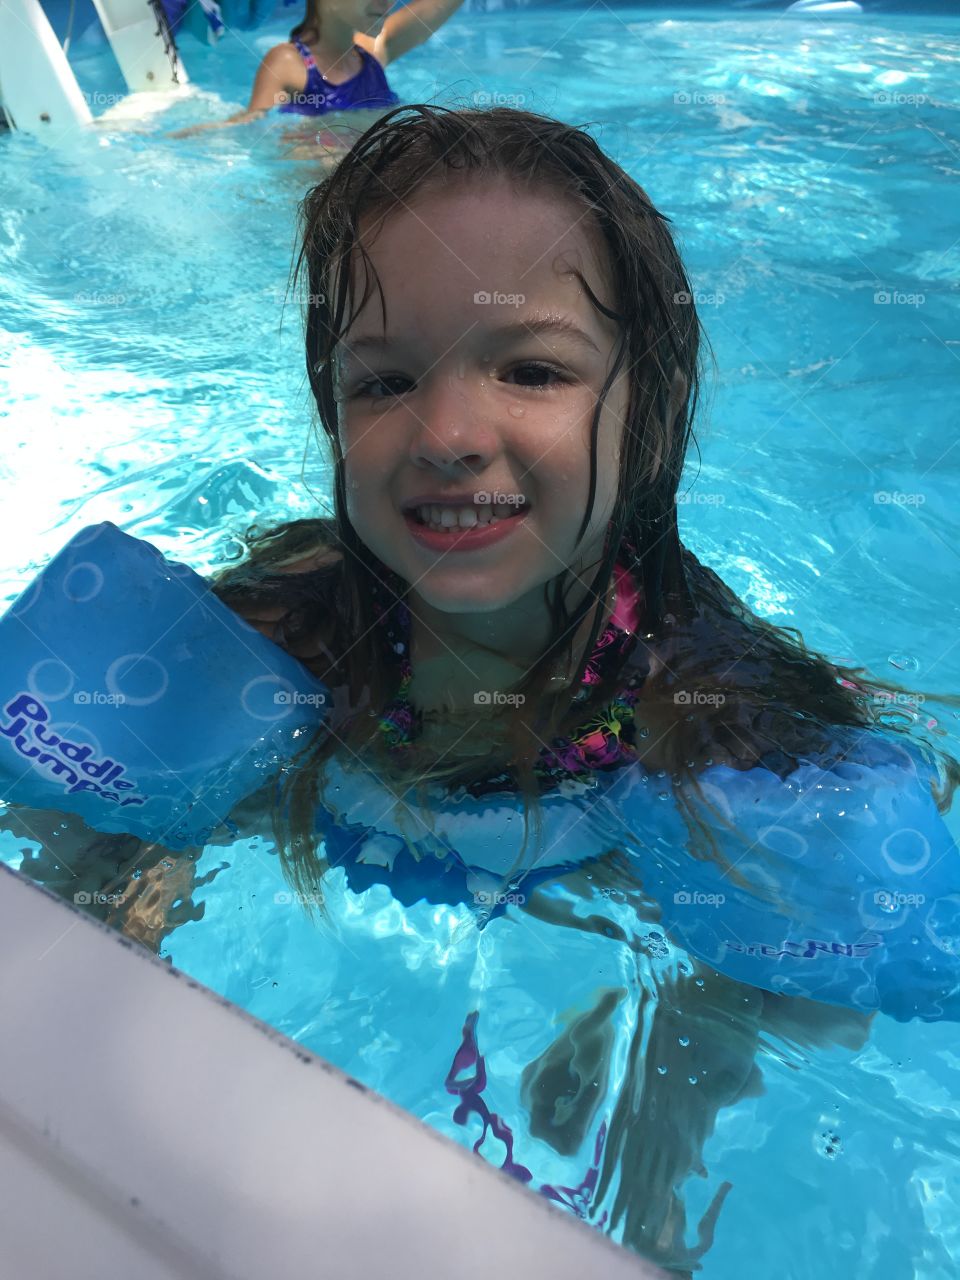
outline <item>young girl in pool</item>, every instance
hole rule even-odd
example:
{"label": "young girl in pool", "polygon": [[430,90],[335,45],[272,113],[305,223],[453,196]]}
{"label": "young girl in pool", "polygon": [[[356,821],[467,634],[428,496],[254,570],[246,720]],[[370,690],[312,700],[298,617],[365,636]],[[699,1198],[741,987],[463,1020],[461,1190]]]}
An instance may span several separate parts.
{"label": "young girl in pool", "polygon": [[[419,106],[385,115],[304,202],[301,269],[307,272],[306,369],[335,463],[333,520],[301,520],[252,538],[250,557],[218,578],[218,595],[324,680],[331,692],[331,716],[279,795],[279,849],[290,884],[313,901],[341,891],[337,867],[353,893],[341,920],[350,999],[296,996],[288,1026],[331,1022],[319,1050],[331,1057],[341,1043],[338,1020],[362,1008],[371,1039],[360,1062],[403,1104],[435,1122],[449,1093],[459,1100],[452,1123],[503,1143],[502,1167],[649,1257],[687,1275],[707,1247],[727,1186],[718,1187],[695,1246],[686,1244],[683,1181],[697,1171],[719,1110],[761,1090],[757,1059],[774,1033],[800,1044],[861,1044],[875,1009],[903,1018],[960,1017],[952,901],[960,876],[919,752],[906,736],[877,731],[877,685],[806,650],[795,637],[757,618],[680,542],[675,501],[697,399],[700,331],[689,285],[665,221],[638,185],[578,129],[522,111],[454,112]],[[447,904],[468,904],[485,933],[461,1005],[457,1005]],[[137,937],[161,937],[164,909],[184,911],[189,887],[161,870],[138,903]],[[535,988],[553,982],[565,1005],[545,1026]],[[238,931],[233,957],[250,952],[251,913],[226,908]],[[443,986],[417,988],[432,947],[443,957]],[[561,1184],[544,1171],[566,1159],[584,1181]],[[447,1064],[432,1076],[420,1058],[439,1043]],[[392,939],[420,949],[409,969]],[[946,759],[944,804],[960,772]],[[266,911],[255,924],[285,929]]]}
{"label": "young girl in pool", "polygon": [[388,84],[384,68],[429,38],[459,7],[463,0],[412,0],[390,15],[391,0],[308,0],[304,20],[290,32],[290,39],[269,49],[258,68],[247,108],[222,121],[211,122],[171,133],[172,137],[185,137],[203,131],[248,123],[259,118],[276,105],[282,113],[311,117],[348,110],[386,108],[400,101]]}
{"label": "young girl in pool", "polygon": [[[730,826],[731,805],[713,783],[740,787],[734,774],[798,784],[797,769],[837,768],[846,782],[894,787],[905,818],[914,797],[918,823],[936,813],[921,754],[906,735],[878,727],[894,685],[872,682],[807,650],[795,636],[756,617],[679,540],[676,497],[697,401],[700,328],[683,267],[664,220],[641,189],[581,131],[523,111],[454,112],[418,107],[389,113],[357,143],[338,172],[317,185],[304,201],[300,271],[308,275],[307,373],[335,462],[334,519],[297,521],[253,538],[251,556],[218,580],[219,595],[297,657],[332,688],[338,712],[307,761],[288,776],[286,864],[295,882],[313,887],[321,871],[313,825],[318,786],[343,759],[362,762],[395,801],[412,783],[439,782],[478,798],[515,785],[536,820],[538,798],[595,776],[666,775],[693,828],[703,873],[718,861],[717,831]],[[808,803],[776,786],[738,795],[764,813],[789,799],[796,841],[761,839],[768,864],[753,892],[776,902],[789,885],[771,883],[770,868],[822,831]],[[945,772],[936,799],[944,810],[960,775],[960,765],[941,752]],[[911,859],[904,843],[878,859],[890,882]],[[848,821],[834,838],[858,849],[864,833]],[[869,923],[854,912],[849,941]]]}
{"label": "young girl in pool", "polygon": [[[386,114],[304,201],[300,272],[307,273],[306,370],[335,463],[333,520],[300,520],[252,537],[248,560],[220,576],[217,593],[327,683],[335,698],[329,727],[285,780],[278,842],[288,878],[311,902],[321,899],[328,866],[341,867],[356,894],[385,883],[399,904],[452,902],[471,893],[482,920],[505,913],[621,945],[623,957],[661,956],[653,990],[639,983],[636,1030],[622,1042],[623,992],[596,973],[595,1003],[522,1071],[528,1135],[566,1152],[600,1128],[595,1166],[569,1200],[639,1251],[685,1274],[708,1245],[723,1187],[692,1251],[684,1243],[683,1178],[696,1169],[719,1110],[760,1089],[755,1059],[771,1027],[799,1043],[860,1045],[877,1008],[900,1018],[958,1018],[958,854],[940,818],[960,775],[947,755],[935,798],[927,760],[906,734],[883,730],[878,718],[895,687],[830,663],[751,611],[680,542],[676,498],[697,400],[701,334],[689,284],[665,221],[639,186],[578,129],[522,111],[454,112],[418,106]],[[464,1027],[460,1068],[498,1047],[491,1009]],[[615,1059],[625,1071],[608,1112],[599,1106],[596,1082]],[[692,966],[666,958],[665,937],[687,949]],[[503,1166],[518,1174],[521,1145],[508,1147]]]}

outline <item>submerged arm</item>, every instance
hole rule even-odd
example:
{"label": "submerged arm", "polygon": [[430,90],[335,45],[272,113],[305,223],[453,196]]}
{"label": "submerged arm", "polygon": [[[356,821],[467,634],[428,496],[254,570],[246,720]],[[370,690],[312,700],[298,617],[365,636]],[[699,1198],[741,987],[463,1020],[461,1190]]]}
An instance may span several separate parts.
{"label": "submerged arm", "polygon": [[290,45],[279,45],[268,51],[258,69],[247,108],[223,120],[204,123],[173,132],[167,136],[178,138],[192,136],[201,132],[246,124],[261,118],[276,105],[281,105],[289,101],[290,92],[288,87],[300,61]]}

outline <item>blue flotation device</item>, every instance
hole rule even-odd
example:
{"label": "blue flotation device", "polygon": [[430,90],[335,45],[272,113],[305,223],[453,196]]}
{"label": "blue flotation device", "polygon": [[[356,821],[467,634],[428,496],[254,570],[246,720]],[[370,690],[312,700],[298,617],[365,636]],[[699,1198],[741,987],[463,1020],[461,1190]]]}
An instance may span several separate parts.
{"label": "blue flotation device", "polygon": [[195,571],[166,559],[153,547],[104,522],[76,535],[0,619],[0,799],[22,805],[77,814],[97,831],[133,834],[175,849],[203,843],[239,800],[261,788],[323,723],[328,691],[295,660],[228,609]]}
{"label": "blue flotation device", "polygon": [[[938,773],[911,740],[862,726],[834,726],[829,755],[802,760],[784,777],[761,765],[744,770],[711,764],[698,778],[718,856],[696,857],[669,777],[637,762],[542,799],[542,835],[529,845],[520,874],[514,872],[523,845],[519,798],[514,791],[443,798],[438,786],[427,813],[413,793],[397,806],[372,772],[333,758],[328,765],[327,813],[320,817],[329,863],[341,869],[351,890],[360,894],[383,882],[402,904],[474,902],[485,917],[510,913],[537,887],[564,898],[563,875],[616,849],[627,853],[637,889],[656,903],[661,934],[701,962],[736,980],[783,996],[799,996],[866,1012],[879,1010],[897,1019],[960,1020],[960,851],[931,793]],[[638,919],[630,889],[599,900],[602,915],[634,937],[644,933],[655,952],[657,935]]]}

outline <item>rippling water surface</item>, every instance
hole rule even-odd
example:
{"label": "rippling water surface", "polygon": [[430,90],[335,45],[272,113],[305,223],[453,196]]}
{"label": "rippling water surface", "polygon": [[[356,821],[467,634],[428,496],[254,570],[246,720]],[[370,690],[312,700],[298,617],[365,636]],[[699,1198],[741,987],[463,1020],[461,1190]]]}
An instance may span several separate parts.
{"label": "rippling water surface", "polygon": [[[813,646],[933,690],[960,688],[960,521],[958,517],[958,229],[960,21],[943,18],[792,21],[770,13],[740,19],[603,9],[458,16],[438,38],[389,71],[404,101],[500,101],[594,125],[598,139],[675,222],[717,362],[681,517],[685,540],[763,616],[799,628]],[[189,73],[207,96],[180,103],[140,131],[100,125],[56,152],[20,136],[0,137],[0,275],[4,501],[0,509],[0,600],[12,599],[44,560],[83,525],[106,519],[205,570],[252,520],[311,513],[330,488],[326,462],[306,446],[310,415],[295,303],[282,307],[299,197],[317,174],[312,162],[292,155],[287,120],[176,142],[162,134],[244,100],[259,56],[285,33],[280,25],[210,50],[184,42]],[[724,1180],[732,1183],[702,1274],[713,1280],[750,1274],[826,1280],[948,1280],[960,1273],[960,1065],[954,1028],[876,1022],[862,1047],[806,1045],[795,1028],[762,1031],[761,1084],[721,1111],[702,1155],[710,1178],[690,1177],[682,1193],[694,1225]],[[509,939],[491,956],[458,922],[414,909],[401,921],[385,896],[358,916],[343,892],[341,941],[324,943],[283,917],[256,915],[257,876],[279,886],[273,854],[249,842],[206,852],[200,867],[216,875],[193,896],[207,913],[169,936],[166,953],[177,963],[465,1142],[467,1137],[421,1086],[421,1064],[404,1059],[404,1036],[384,1012],[373,1040],[356,1037],[363,972],[384,957],[435,992],[463,990],[458,1009],[493,980],[510,983]],[[561,1017],[556,993],[529,955],[557,945],[549,927],[529,925],[516,969],[536,990],[499,1042],[522,1043],[523,1019]],[[86,44],[77,65],[85,90],[109,94],[116,76],[103,50]],[[439,1094],[455,1050],[448,1029],[434,1052]],[[937,712],[956,748],[955,721]],[[27,842],[3,852],[16,865]]]}

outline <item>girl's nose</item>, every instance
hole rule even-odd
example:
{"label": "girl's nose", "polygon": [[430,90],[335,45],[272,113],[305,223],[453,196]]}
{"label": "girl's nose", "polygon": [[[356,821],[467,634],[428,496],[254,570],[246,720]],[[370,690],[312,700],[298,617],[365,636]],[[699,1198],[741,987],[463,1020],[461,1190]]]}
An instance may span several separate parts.
{"label": "girl's nose", "polygon": [[411,406],[412,418],[411,459],[421,465],[448,468],[459,464],[475,475],[485,469],[501,447],[499,434],[489,412],[478,400],[476,389],[471,393],[464,380],[447,375],[433,377],[425,395],[417,397],[415,407]]}

